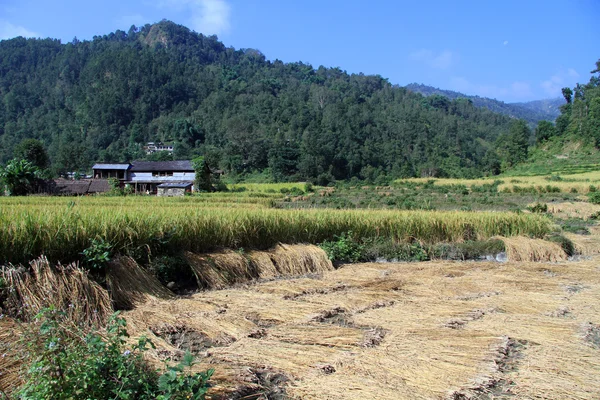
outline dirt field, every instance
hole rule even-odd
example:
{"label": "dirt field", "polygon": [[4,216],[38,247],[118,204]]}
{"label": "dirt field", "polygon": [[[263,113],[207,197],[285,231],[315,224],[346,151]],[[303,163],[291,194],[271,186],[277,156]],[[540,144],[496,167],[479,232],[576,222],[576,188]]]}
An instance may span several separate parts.
{"label": "dirt field", "polygon": [[436,262],[394,264],[355,264],[322,274],[293,279],[279,279],[230,289],[203,292],[175,300],[152,300],[125,314],[132,334],[148,334],[158,346],[155,358],[179,357],[185,348],[199,355],[199,368],[215,367],[213,398],[392,399],[592,399],[600,397],[600,256],[591,259],[556,263]]}

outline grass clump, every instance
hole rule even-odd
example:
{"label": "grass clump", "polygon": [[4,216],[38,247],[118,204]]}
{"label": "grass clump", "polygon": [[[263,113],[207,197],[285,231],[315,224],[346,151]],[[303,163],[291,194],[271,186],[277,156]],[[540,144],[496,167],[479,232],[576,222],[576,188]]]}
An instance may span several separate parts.
{"label": "grass clump", "polygon": [[548,208],[547,204],[538,202],[531,206],[528,206],[527,209],[533,213],[546,213],[548,212]]}
{"label": "grass clump", "polygon": [[546,240],[551,242],[559,244],[563,250],[569,257],[575,255],[576,251],[574,243],[569,239],[562,235],[558,234],[547,235]]}

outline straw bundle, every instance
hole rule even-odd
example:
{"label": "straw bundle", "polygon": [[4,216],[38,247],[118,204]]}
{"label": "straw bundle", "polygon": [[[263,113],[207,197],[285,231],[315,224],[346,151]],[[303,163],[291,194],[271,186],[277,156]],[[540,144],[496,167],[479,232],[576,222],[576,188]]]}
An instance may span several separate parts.
{"label": "straw bundle", "polygon": [[235,284],[247,282],[254,279],[263,278],[271,278],[279,276],[292,276],[333,270],[333,265],[323,250],[316,246],[310,245],[288,245],[280,244],[267,251],[251,251],[245,254],[229,250],[204,254],[185,253],[186,258],[196,276],[199,287],[206,289],[222,289]]}
{"label": "straw bundle", "polygon": [[600,233],[597,226],[592,226],[588,228],[591,234],[589,235],[582,235],[566,232],[564,236],[571,240],[574,245],[576,253],[585,256],[589,256],[600,253]]}
{"label": "straw bundle", "polygon": [[516,262],[521,261],[546,262],[553,262],[566,261],[568,257],[560,245],[539,239],[532,239],[525,237],[519,236],[517,237],[500,237],[498,238],[504,242],[508,260]]}
{"label": "straw bundle", "polygon": [[57,265],[53,269],[45,257],[40,257],[30,263],[30,269],[10,267],[1,269],[0,273],[11,290],[6,301],[8,311],[27,321],[33,319],[42,309],[52,306],[65,312],[70,320],[79,324],[88,325],[103,325],[113,310],[107,291],[93,281],[88,278],[87,273],[73,264],[66,266]]}
{"label": "straw bundle", "polygon": [[269,253],[264,251],[248,251],[248,257],[251,261],[251,262],[255,267],[258,273],[258,277],[262,279],[267,279],[274,278],[279,276],[279,272],[273,262]]}
{"label": "straw bundle", "polygon": [[118,309],[132,309],[136,304],[145,302],[152,297],[167,299],[173,298],[174,294],[166,288],[153,276],[144,271],[131,257],[118,257],[110,262],[107,272],[107,282],[112,300]]}
{"label": "straw bundle", "polygon": [[15,355],[16,352],[14,348],[15,344],[15,338],[20,334],[18,326],[15,322],[7,318],[0,319],[0,393],[5,392],[10,393],[22,384],[20,377],[21,362]]}
{"label": "straw bundle", "polygon": [[258,274],[245,256],[238,252],[227,250],[223,250],[225,251],[200,255],[189,252],[184,253],[186,258],[196,276],[199,288],[212,289],[221,289],[234,284],[246,282],[254,278],[258,277]]}
{"label": "straw bundle", "polygon": [[312,245],[293,245],[279,244],[267,252],[280,275],[285,276],[300,275],[310,273],[315,273],[329,271],[334,269],[332,264],[323,250],[316,246]]}

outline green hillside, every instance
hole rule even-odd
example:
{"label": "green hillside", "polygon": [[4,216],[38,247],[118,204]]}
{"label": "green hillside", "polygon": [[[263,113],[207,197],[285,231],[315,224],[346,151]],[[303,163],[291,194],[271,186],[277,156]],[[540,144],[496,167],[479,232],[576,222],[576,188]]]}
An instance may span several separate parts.
{"label": "green hillside", "polygon": [[0,164],[14,157],[14,150],[24,138],[39,139],[47,149],[53,172],[87,170],[95,162],[121,162],[145,157],[141,147],[148,141],[174,141],[177,160],[203,154],[212,164],[235,176],[259,172],[269,179],[288,180],[308,179],[324,184],[336,179],[355,177],[366,179],[419,176],[477,176],[497,170],[498,161],[494,151],[498,138],[508,133],[512,119],[475,106],[467,100],[429,99],[392,84],[379,75],[349,74],[338,68],[315,67],[300,62],[288,63],[268,59],[258,50],[228,48],[214,36],[208,37],[167,21],[155,24],[65,44],[53,39],[40,40],[19,38],[0,42]]}
{"label": "green hillside", "polygon": [[592,76],[587,84],[577,84],[575,88],[562,88],[565,103],[561,108],[561,115],[556,119],[556,123],[552,124],[546,121],[540,122],[535,131],[536,144],[530,151],[527,161],[515,166],[506,172],[507,175],[537,175],[553,173],[560,174],[569,174],[596,171],[600,169],[600,106],[600,60],[597,60],[595,69],[591,71]]}

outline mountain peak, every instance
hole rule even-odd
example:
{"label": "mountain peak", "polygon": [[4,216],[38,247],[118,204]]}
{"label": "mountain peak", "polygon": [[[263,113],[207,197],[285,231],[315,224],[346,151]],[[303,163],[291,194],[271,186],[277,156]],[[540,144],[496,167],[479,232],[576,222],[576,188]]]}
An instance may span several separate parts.
{"label": "mountain peak", "polygon": [[535,124],[542,120],[547,120],[554,121],[560,114],[560,107],[565,101],[559,98],[553,99],[545,99],[526,102],[514,103],[506,103],[499,100],[475,95],[471,95],[449,90],[445,90],[422,84],[412,83],[405,87],[412,92],[419,93],[425,96],[440,95],[450,99],[465,98],[472,100],[475,107],[483,107],[495,112],[507,115],[513,118],[525,119],[531,124]]}

